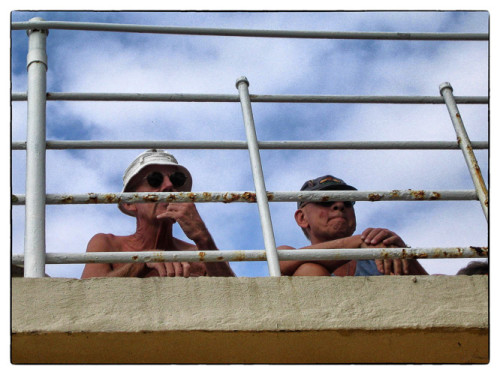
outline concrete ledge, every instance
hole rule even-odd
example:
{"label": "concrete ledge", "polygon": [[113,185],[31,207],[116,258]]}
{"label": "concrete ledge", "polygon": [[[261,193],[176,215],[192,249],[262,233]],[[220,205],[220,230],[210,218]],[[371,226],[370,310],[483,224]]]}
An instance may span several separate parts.
{"label": "concrete ledge", "polygon": [[12,278],[12,362],[17,363],[489,363],[488,330],[488,276],[419,276],[414,277],[356,277],[334,278],[314,277],[246,278],[138,279],[102,278],[86,280]]}

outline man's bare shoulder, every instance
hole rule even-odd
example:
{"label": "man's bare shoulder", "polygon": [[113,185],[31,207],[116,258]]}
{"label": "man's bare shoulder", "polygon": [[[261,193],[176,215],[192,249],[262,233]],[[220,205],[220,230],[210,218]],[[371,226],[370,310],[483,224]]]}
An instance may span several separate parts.
{"label": "man's bare shoulder", "polygon": [[197,251],[198,249],[196,245],[191,243],[189,243],[174,237],[173,239],[174,243],[176,249],[180,250],[193,251]]}
{"label": "man's bare shoulder", "polygon": [[92,237],[88,244],[87,251],[97,251],[101,252],[108,251],[106,252],[117,251],[122,251],[123,243],[125,236],[117,236],[113,234],[109,233],[98,233]]}
{"label": "man's bare shoulder", "polygon": [[278,250],[295,250],[296,248],[286,245],[280,245],[282,246],[278,246],[277,249]]}

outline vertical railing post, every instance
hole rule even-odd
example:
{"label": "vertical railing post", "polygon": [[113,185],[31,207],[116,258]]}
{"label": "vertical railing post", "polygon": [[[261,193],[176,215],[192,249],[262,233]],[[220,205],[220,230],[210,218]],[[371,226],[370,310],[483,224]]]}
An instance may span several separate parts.
{"label": "vertical railing post", "polygon": [[452,93],[453,89],[450,83],[445,82],[440,85],[440,92],[444,99],[456,133],[459,146],[463,153],[473,181],[477,195],[482,207],[486,220],[488,220],[488,192],[485,184],[478,164],[474,154],[472,146],[464,125],[454,98]]}
{"label": "vertical railing post", "polygon": [[281,276],[273,229],[271,219],[262,168],[257,139],[248,88],[249,83],[246,77],[241,77],[236,81],[236,86],[239,92],[249,152],[252,171],[256,192],[256,196],[260,217],[263,234],[269,272],[270,276]]}
{"label": "vertical railing post", "polygon": [[[46,164],[46,78],[47,66],[46,44],[47,30],[31,29],[27,31],[29,38],[29,49],[27,57],[28,82],[27,99],[27,135],[26,158],[26,197],[25,210],[26,214],[25,231],[25,248],[24,277],[45,277],[45,207],[46,191],[45,182],[46,176],[45,172]],[[30,21],[41,21],[41,18],[37,17]]]}

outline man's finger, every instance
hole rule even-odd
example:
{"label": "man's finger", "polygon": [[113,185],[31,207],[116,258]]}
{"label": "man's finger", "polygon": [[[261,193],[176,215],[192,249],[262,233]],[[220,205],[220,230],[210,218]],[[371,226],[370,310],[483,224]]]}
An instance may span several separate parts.
{"label": "man's finger", "polygon": [[182,263],[183,269],[183,276],[185,277],[189,277],[190,275],[190,270],[191,266],[188,262],[184,262]]}
{"label": "man's finger", "polygon": [[179,276],[183,276],[183,268],[182,264],[178,262],[174,262],[173,264],[175,272],[175,276],[177,277]]}
{"label": "man's finger", "polygon": [[175,275],[175,271],[174,267],[172,263],[164,263],[166,270],[168,278],[169,277],[174,277]]}
{"label": "man's finger", "polygon": [[157,269],[156,270],[161,278],[167,276],[167,273],[165,267],[162,263],[148,263],[147,266],[153,269]]}
{"label": "man's finger", "polygon": [[387,275],[391,275],[392,272],[393,274],[393,264],[392,259],[385,259],[384,262],[384,274]]}
{"label": "man's finger", "polygon": [[403,266],[403,271],[404,275],[409,275],[410,273],[410,262],[412,262],[412,260],[404,259],[402,260]]}
{"label": "man's finger", "polygon": [[397,275],[402,275],[402,263],[401,259],[394,259],[393,262],[394,274]]}

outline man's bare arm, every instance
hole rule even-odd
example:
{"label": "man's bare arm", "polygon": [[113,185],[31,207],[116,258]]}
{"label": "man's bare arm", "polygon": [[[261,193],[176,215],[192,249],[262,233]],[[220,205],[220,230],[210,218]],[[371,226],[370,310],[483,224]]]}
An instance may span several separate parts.
{"label": "man's bare arm", "polygon": [[[179,224],[186,235],[190,239],[194,242],[198,250],[218,250],[212,237],[205,225],[193,203],[178,203],[176,204],[170,204],[165,212],[159,215],[158,214],[158,219],[169,219],[173,220]],[[206,262],[205,265],[208,276],[214,276],[231,277],[235,275],[230,267],[228,262]]]}
{"label": "man's bare arm", "polygon": [[[204,262],[207,271],[207,275],[209,276],[232,277],[236,276],[230,266],[228,262]],[[218,250],[216,244],[207,229],[206,234],[200,238],[194,240],[195,243],[198,250]]]}
{"label": "man's bare arm", "polygon": [[[311,263],[319,265],[326,269],[330,274],[337,268],[350,261],[351,260],[315,260],[299,261],[293,260],[291,261],[280,261],[280,268],[283,276],[292,276],[302,265]],[[328,241],[300,248],[301,249],[333,249],[354,248],[358,248],[362,245],[361,235],[357,235],[340,239]],[[287,246],[280,246],[277,250],[294,249],[293,247]],[[323,271],[320,269],[311,267],[311,270]]]}
{"label": "man's bare arm", "polygon": [[[144,271],[145,265],[141,263],[128,263],[115,269],[112,268],[111,264],[105,263],[87,263],[84,269],[81,278],[84,279],[94,277],[139,277]],[[87,248],[87,252],[103,252],[112,250],[108,236],[104,234],[96,234],[89,242]]]}

